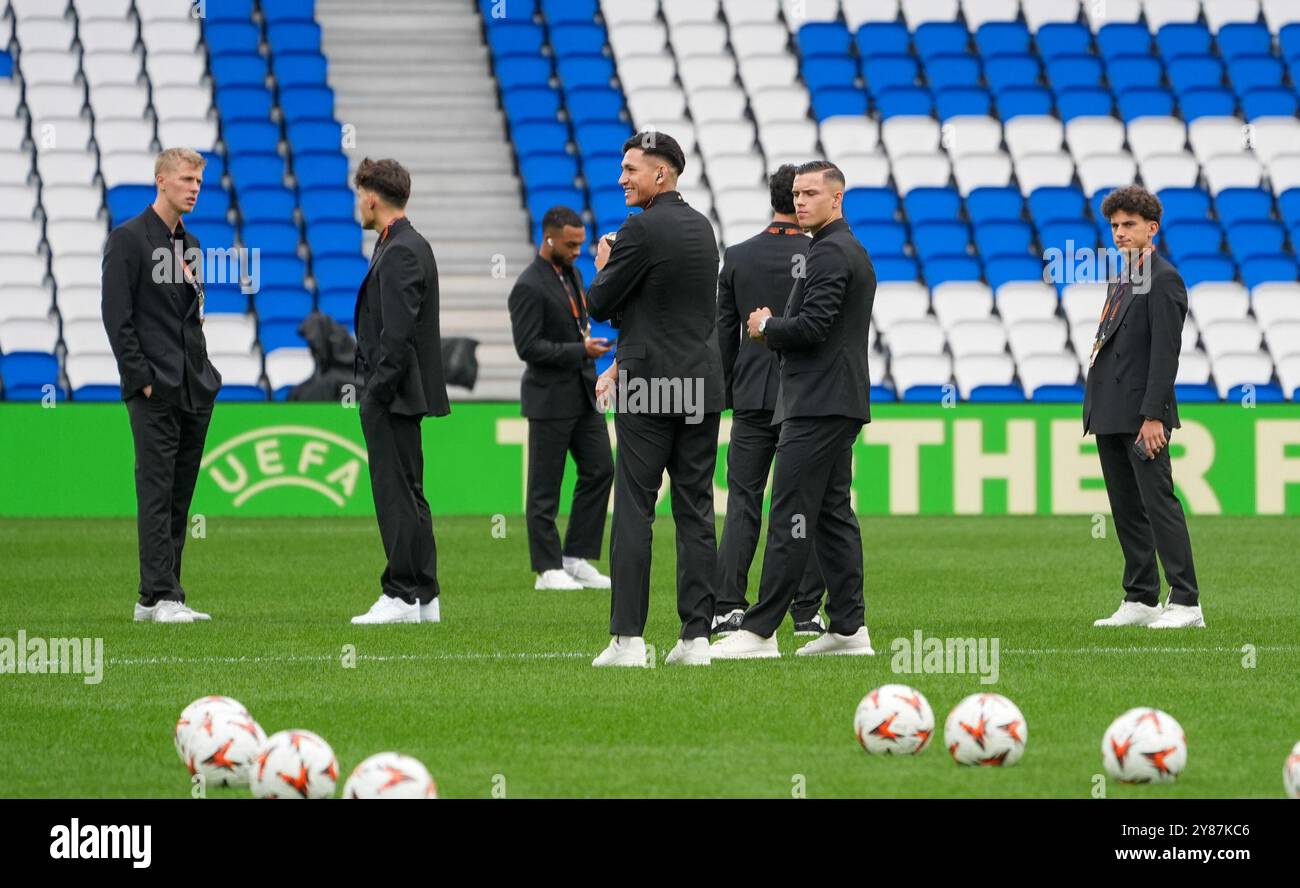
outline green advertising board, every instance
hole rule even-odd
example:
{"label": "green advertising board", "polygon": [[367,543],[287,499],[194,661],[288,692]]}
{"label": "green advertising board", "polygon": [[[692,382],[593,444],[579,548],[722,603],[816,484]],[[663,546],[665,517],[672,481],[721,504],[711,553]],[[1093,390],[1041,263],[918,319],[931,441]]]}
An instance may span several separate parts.
{"label": "green advertising board", "polygon": [[[1092,514],[1109,512],[1093,439],[1082,435],[1078,405],[878,405],[855,447],[854,500],[859,514]],[[222,404],[215,409],[192,511],[208,515],[372,515],[366,452],[355,408],[332,404]],[[0,404],[0,517],[125,516],[134,515],[133,446],[123,404]],[[1195,514],[1300,514],[1300,405],[1186,405],[1170,446],[1176,484],[1188,512]],[[516,403],[458,403],[450,416],[424,421],[425,490],[437,514],[515,514],[523,512],[527,427]],[[725,510],[725,460],[731,420],[723,416],[714,493],[719,514]],[[568,465],[565,485],[572,488],[574,467]]]}

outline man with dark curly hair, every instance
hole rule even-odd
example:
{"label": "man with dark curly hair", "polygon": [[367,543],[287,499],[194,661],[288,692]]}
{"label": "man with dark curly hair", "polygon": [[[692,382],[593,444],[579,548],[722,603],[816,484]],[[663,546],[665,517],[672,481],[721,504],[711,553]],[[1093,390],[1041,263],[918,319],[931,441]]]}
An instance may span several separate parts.
{"label": "man with dark curly hair", "polygon": [[[1120,250],[1122,269],[1118,279],[1110,283],[1089,362],[1083,413],[1085,432],[1094,432],[1115,527],[1125,557],[1124,600],[1113,616],[1095,621],[1094,626],[1147,626],[1151,628],[1205,627],[1184,513],[1173,486],[1167,441],[1179,422],[1174,388],[1188,303],[1185,285],[1176,268],[1154,251],[1153,240],[1160,227],[1162,205],[1153,193],[1135,185],[1114,190],[1104,199],[1100,211],[1109,220],[1116,249]],[[1157,552],[1171,590],[1164,608],[1160,608]]]}

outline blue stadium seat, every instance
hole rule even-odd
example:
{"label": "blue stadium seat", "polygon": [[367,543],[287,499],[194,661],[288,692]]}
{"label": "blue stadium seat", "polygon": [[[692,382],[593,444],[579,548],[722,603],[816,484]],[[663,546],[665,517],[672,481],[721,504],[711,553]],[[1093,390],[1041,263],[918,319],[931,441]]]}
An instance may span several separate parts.
{"label": "blue stadium seat", "polygon": [[119,385],[107,384],[88,384],[73,390],[70,395],[70,400],[91,403],[110,403],[120,401],[121,397],[121,391]]}
{"label": "blue stadium seat", "polygon": [[620,121],[623,108],[623,96],[621,91],[603,86],[597,87],[583,87],[566,91],[566,104],[570,119],[575,126],[591,122]]}
{"label": "blue stadium seat", "polygon": [[223,220],[196,220],[188,216],[184,227],[198,238],[200,245],[204,248],[223,248],[233,246],[235,238],[235,227]]}
{"label": "blue stadium seat", "polygon": [[1300,269],[1293,257],[1281,253],[1270,256],[1255,256],[1241,261],[1241,272],[1242,280],[1249,289],[1266,282],[1281,282],[1294,283],[1300,279]]}
{"label": "blue stadium seat", "polygon": [[984,71],[986,80],[991,90],[997,95],[1007,88],[1020,86],[1031,87],[1037,85],[1042,73],[1041,66],[1036,58],[1027,54],[1005,54],[984,58]]}
{"label": "blue stadium seat", "polygon": [[[110,217],[110,226],[115,227],[139,214],[152,203],[156,196],[156,188],[152,185],[119,185],[107,190],[106,202]],[[199,203],[203,203],[204,196],[210,189],[204,189],[200,191]]]}
{"label": "blue stadium seat", "polygon": [[241,241],[245,247],[260,249],[263,255],[278,254],[293,256],[297,254],[299,235],[297,227],[288,221],[247,223],[241,228]]}
{"label": "blue stadium seat", "polygon": [[210,314],[245,314],[249,309],[249,297],[243,293],[238,283],[234,282],[210,282],[205,284],[205,313]]}
{"label": "blue stadium seat", "polygon": [[595,17],[597,10],[597,0],[543,0],[542,9],[544,16],[552,27],[565,23],[584,23],[591,22]]}
{"label": "blue stadium seat", "polygon": [[217,22],[249,22],[252,17],[253,4],[252,0],[230,0],[226,2],[214,4],[212,9],[205,9],[204,13],[208,27]]}
{"label": "blue stadium seat", "polygon": [[1222,26],[1217,35],[1217,43],[1222,56],[1231,63],[1238,56],[1269,55],[1272,50],[1272,38],[1266,26],[1258,23],[1240,23],[1234,22]]}
{"label": "blue stadium seat", "polygon": [[[882,385],[872,385],[870,388],[870,399],[871,403],[891,403],[896,401],[897,399],[893,389]],[[878,375],[880,371],[879,368],[871,371],[872,375]]]}
{"label": "blue stadium seat", "polygon": [[261,256],[260,267],[256,269],[258,290],[269,288],[282,287],[296,288],[302,286],[305,273],[305,263],[299,258],[281,255]]}
{"label": "blue stadium seat", "polygon": [[226,168],[224,155],[209,151],[201,151],[200,153],[204,160],[203,180],[206,187],[219,187]]}
{"label": "blue stadium seat", "polygon": [[918,270],[916,261],[911,257],[901,256],[872,258],[877,277],[879,282],[893,281],[915,282],[918,277]]}
{"label": "blue stadium seat", "polygon": [[1284,254],[1285,229],[1276,221],[1262,219],[1255,221],[1242,221],[1230,227],[1227,232],[1229,246],[1236,259],[1240,262],[1253,257]]}
{"label": "blue stadium seat", "polygon": [[13,74],[13,59],[9,52],[0,50],[0,78],[11,78]]}
{"label": "blue stadium seat", "polygon": [[339,185],[323,187],[299,189],[299,202],[304,219],[309,226],[316,222],[335,221],[351,221],[355,219],[356,207],[356,199],[350,188]]}
{"label": "blue stadium seat", "polygon": [[[1242,107],[1245,117],[1250,120],[1266,116],[1296,117],[1297,113],[1297,96],[1294,90],[1284,87],[1267,87],[1249,90],[1242,98]],[[1297,72],[1293,69],[1293,78]]]}
{"label": "blue stadium seat", "polygon": [[1005,87],[997,92],[996,97],[1000,116],[1004,124],[1016,116],[1027,115],[1039,116],[1052,114],[1053,100],[1051,93],[1045,88],[1039,86]]}
{"label": "blue stadium seat", "polygon": [[855,87],[826,87],[813,92],[811,98],[813,112],[818,121],[837,116],[862,116],[868,112],[866,92]]}
{"label": "blue stadium seat", "polygon": [[1006,283],[1024,281],[1039,282],[1043,280],[1044,263],[1040,258],[1033,256],[1016,257],[1004,256],[990,260],[986,265],[985,272],[989,286],[995,290]]}
{"label": "blue stadium seat", "polygon": [[[1262,381],[1256,384],[1251,384],[1253,397],[1257,403],[1275,403],[1285,401],[1285,396],[1280,387],[1268,381]],[[1229,389],[1225,401],[1241,402],[1246,396],[1246,385],[1237,385]]]}
{"label": "blue stadium seat", "polygon": [[216,21],[204,18],[203,37],[212,58],[231,53],[240,53],[257,54],[260,42],[260,34],[258,29],[250,20],[236,21]]}
{"label": "blue stadium seat", "polygon": [[1061,119],[1067,123],[1077,117],[1096,116],[1112,116],[1112,94],[1108,89],[1100,88],[1076,87],[1061,91],[1057,95],[1057,104]]}
{"label": "blue stadium seat", "polygon": [[1118,56],[1140,54],[1144,55],[1152,53],[1151,36],[1145,25],[1134,23],[1116,23],[1104,25],[1097,33],[1097,44],[1101,55],[1108,60]]}
{"label": "blue stadium seat", "polygon": [[934,56],[950,53],[961,53],[967,51],[970,37],[964,24],[957,22],[926,22],[917,28],[913,38],[917,53],[922,59],[927,61]]}
{"label": "blue stadium seat", "polygon": [[800,53],[806,59],[822,56],[849,56],[852,41],[846,26],[839,22],[812,22],[799,28],[797,35],[797,42]]}
{"label": "blue stadium seat", "polygon": [[1214,198],[1216,212],[1224,228],[1230,228],[1242,222],[1268,220],[1272,214],[1272,195],[1262,188],[1226,188],[1218,193]]}
{"label": "blue stadium seat", "polygon": [[342,151],[337,149],[332,151],[313,151],[294,154],[294,172],[300,188],[308,188],[329,185],[348,185],[348,161]]}
{"label": "blue stadium seat", "polygon": [[247,187],[266,185],[282,185],[285,171],[283,158],[274,153],[235,155],[230,158],[229,169],[236,191],[240,192]]}
{"label": "blue stadium seat", "polygon": [[216,92],[216,104],[222,123],[226,125],[242,121],[254,121],[265,122],[270,119],[273,100],[270,90],[262,86],[236,86],[219,88]]}
{"label": "blue stadium seat", "polygon": [[1196,256],[1215,256],[1222,252],[1223,231],[1216,222],[1206,221],[1183,221],[1169,224],[1162,229],[1160,238],[1168,248],[1169,253],[1175,263],[1180,264],[1186,259]]}
{"label": "blue stadium seat", "polygon": [[296,203],[293,192],[280,184],[256,186],[241,189],[239,195],[239,210],[244,224],[264,222],[282,221],[292,218]]}
{"label": "blue stadium seat", "polygon": [[479,6],[485,21],[490,27],[501,22],[512,21],[527,22],[532,21],[537,11],[537,0],[479,0]]}
{"label": "blue stadium seat", "polygon": [[1103,78],[1103,67],[1099,58],[1094,55],[1063,55],[1055,57],[1047,63],[1047,77],[1053,88],[1057,92],[1074,87],[1084,87],[1101,88]]}
{"label": "blue stadium seat", "polygon": [[531,189],[547,187],[572,187],[578,173],[577,159],[567,154],[553,153],[531,155],[520,160],[520,171],[525,187]]}
{"label": "blue stadium seat", "polygon": [[1024,256],[1031,252],[1034,233],[1031,226],[1021,221],[999,221],[975,225],[974,238],[977,249],[982,259],[986,262],[1000,256]]}
{"label": "blue stadium seat", "polygon": [[911,35],[904,24],[900,22],[873,22],[862,25],[855,36],[859,54],[864,60],[882,54],[910,53],[911,49]]}
{"label": "blue stadium seat", "polygon": [[1120,93],[1117,99],[1120,115],[1127,124],[1138,118],[1145,116],[1172,116],[1174,111],[1174,96],[1164,87],[1153,86],[1151,87],[1135,87],[1126,89]]}
{"label": "blue stadium seat", "polygon": [[44,387],[51,384],[57,387],[56,401],[67,397],[59,383],[60,372],[58,358],[52,354],[32,352],[11,352],[0,357],[0,378],[3,382],[5,399],[11,401],[40,401],[44,396]]}
{"label": "blue stadium seat", "polygon": [[978,225],[998,221],[1019,221],[1024,213],[1025,203],[1019,191],[1012,186],[1005,187],[985,187],[974,189],[966,196],[965,203],[968,216],[973,224]]}
{"label": "blue stadium seat", "polygon": [[942,122],[958,116],[987,116],[991,114],[992,101],[988,92],[981,87],[951,87],[935,90],[935,111]]}
{"label": "blue stadium seat", "polygon": [[904,392],[902,401],[910,403],[940,403],[949,393],[948,386],[934,385],[915,385],[910,387]]}
{"label": "blue stadium seat", "polygon": [[261,121],[243,121],[223,125],[222,136],[226,144],[228,152],[232,157],[245,154],[274,154],[278,151],[279,141],[279,127],[263,118]]}
{"label": "blue stadium seat", "polygon": [[575,23],[553,26],[550,31],[550,42],[556,56],[560,58],[579,55],[600,55],[606,45],[606,31],[600,26],[588,22],[581,24]]}
{"label": "blue stadium seat", "polygon": [[1249,90],[1257,88],[1277,88],[1282,86],[1284,74],[1283,66],[1277,58],[1270,55],[1240,56],[1229,63],[1228,74],[1236,94],[1240,97],[1245,96]]}
{"label": "blue stadium seat", "polygon": [[1164,75],[1164,69],[1159,59],[1149,54],[1125,54],[1107,57],[1105,61],[1105,68],[1108,79],[1112,87],[1118,95],[1127,89],[1158,86],[1162,82]]}
{"label": "blue stadium seat", "polygon": [[218,392],[216,400],[224,402],[252,402],[267,401],[266,391],[260,386],[239,384],[224,384]]}
{"label": "blue stadium seat", "polygon": [[837,57],[823,56],[804,60],[801,66],[802,76],[809,90],[813,91],[829,87],[849,87],[854,85],[857,67],[851,58],[846,55]]}
{"label": "blue stadium seat", "polygon": [[881,221],[892,221],[896,219],[899,205],[898,196],[892,188],[880,187],[876,188],[852,188],[845,193],[843,212],[852,227],[862,223]]}
{"label": "blue stadium seat", "polygon": [[[883,90],[892,87],[913,87],[919,78],[919,67],[916,59],[910,56],[893,54],[884,54],[875,56],[863,56],[862,73],[868,89],[874,97],[878,98]],[[852,81],[850,76],[848,83],[839,85],[851,85]]]}
{"label": "blue stadium seat", "polygon": [[1086,26],[1078,23],[1050,23],[1041,27],[1034,36],[1039,53],[1045,61],[1060,55],[1069,55],[1090,54],[1092,50],[1092,37]]}
{"label": "blue stadium seat", "polygon": [[908,240],[906,227],[900,223],[891,221],[863,221],[855,223],[850,223],[856,236],[872,257],[891,255],[905,255]]}
{"label": "blue stadium seat", "polygon": [[261,87],[265,85],[268,71],[266,59],[254,53],[230,53],[210,58],[210,68],[215,85],[219,88],[237,86],[246,86]]}
{"label": "blue stadium seat", "polygon": [[349,289],[345,288],[320,292],[318,302],[318,310],[336,320],[350,327],[354,322],[357,296],[358,287]]}
{"label": "blue stadium seat", "polygon": [[1179,104],[1183,118],[1188,123],[1205,116],[1234,116],[1236,112],[1236,101],[1231,91],[1222,87],[1207,87],[1187,90],[1179,96]]}
{"label": "blue stadium seat", "polygon": [[[621,123],[597,123],[578,126],[575,130],[575,141],[581,154],[586,155],[610,151],[612,149],[621,150],[624,142],[634,134],[629,124]],[[744,151],[746,146],[737,146],[738,151]]]}
{"label": "blue stadium seat", "polygon": [[489,21],[486,31],[489,48],[495,57],[500,58],[510,56],[537,56],[541,54],[545,38],[541,27],[531,22],[510,21],[496,22]]}
{"label": "blue stadium seat", "polygon": [[314,0],[259,0],[264,19],[269,23],[275,23],[291,21],[314,21]]}
{"label": "blue stadium seat", "polygon": [[362,248],[362,232],[359,224],[353,221],[330,221],[311,224],[307,227],[307,240],[314,259],[330,255],[360,255]]}
{"label": "blue stadium seat", "polygon": [[[1281,216],[1288,226],[1293,228],[1300,224],[1300,188],[1291,188],[1279,195],[1278,200],[1278,207]],[[1293,246],[1300,250],[1300,242],[1293,238]]]}
{"label": "blue stadium seat", "polygon": [[300,323],[313,309],[313,302],[311,294],[301,287],[293,288],[263,288],[252,300],[259,321],[290,321]]}
{"label": "blue stadium seat", "polygon": [[[595,219],[602,223],[615,220],[620,226],[628,214],[623,193],[619,189],[607,187],[591,190],[591,207]],[[604,225],[597,226],[601,232],[608,230]],[[570,207],[580,212],[581,207]]]}
{"label": "blue stadium seat", "polygon": [[273,55],[273,70],[278,88],[283,89],[296,86],[304,86],[325,85],[327,81],[327,61],[321,53],[301,52],[286,52]]}
{"label": "blue stadium seat", "polygon": [[295,155],[315,151],[326,152],[342,150],[342,128],[335,120],[305,120],[290,124],[287,128],[288,143]]}
{"label": "blue stadium seat", "polygon": [[933,113],[933,101],[929,90],[922,87],[889,87],[874,95],[882,118],[887,119],[894,116],[909,115],[929,115]]}
{"label": "blue stadium seat", "polygon": [[1082,403],[1085,392],[1082,385],[1070,385],[1048,384],[1039,386],[1032,394],[1031,401],[1042,403]]}
{"label": "blue stadium seat", "polygon": [[972,402],[1015,403],[1026,401],[1024,390],[1017,384],[1009,384],[1007,385],[986,385],[976,386],[971,389],[968,400]]}
{"label": "blue stadium seat", "polygon": [[279,101],[280,108],[287,123],[305,119],[332,119],[334,115],[334,97],[332,89],[326,86],[300,86],[280,90]]}
{"label": "blue stadium seat", "polygon": [[948,221],[931,221],[912,225],[912,243],[916,254],[927,268],[933,260],[942,257],[967,256],[970,237],[968,226],[958,219]]}
{"label": "blue stadium seat", "polygon": [[1181,94],[1191,89],[1222,87],[1224,78],[1224,69],[1219,59],[1209,55],[1185,56],[1172,60],[1168,66],[1168,78],[1175,92]]}
{"label": "blue stadium seat", "polygon": [[1207,27],[1200,23],[1177,22],[1164,25],[1156,34],[1156,46],[1161,56],[1168,62],[1181,56],[1192,56],[1207,55],[1211,53],[1211,36]]}
{"label": "blue stadium seat", "polygon": [[942,188],[922,187],[914,189],[904,197],[904,211],[909,223],[914,226],[928,222],[939,221],[950,221],[961,218],[961,197],[954,188]]}
{"label": "blue stadium seat", "polygon": [[321,49],[321,27],[313,21],[287,21],[268,24],[267,38],[272,52],[276,54],[286,52],[298,52],[319,53]]}
{"label": "blue stadium seat", "polygon": [[565,206],[580,212],[585,207],[587,203],[582,191],[574,187],[567,188],[543,188],[530,190],[527,195],[527,205],[535,228],[539,226],[545,213],[555,206]]}
{"label": "blue stadium seat", "polygon": [[1028,196],[1029,215],[1039,227],[1052,222],[1081,220],[1087,213],[1087,202],[1081,190],[1074,186],[1048,186],[1036,189]]}
{"label": "blue stadium seat", "polygon": [[617,183],[621,176],[622,146],[609,146],[605,151],[584,155],[582,159],[582,173],[593,193],[603,190],[615,191],[622,198],[621,188]]}
{"label": "blue stadium seat", "polygon": [[538,87],[519,87],[503,92],[502,103],[507,117],[512,125],[529,122],[555,122],[561,106],[560,94],[557,89],[547,86]]}
{"label": "blue stadium seat", "polygon": [[513,127],[513,136],[517,155],[521,158],[536,153],[557,153],[565,151],[569,140],[569,131],[567,125],[553,121],[548,123],[539,122],[523,124]]}
{"label": "blue stadium seat", "polygon": [[566,90],[571,90],[584,86],[592,86],[609,87],[615,74],[612,60],[606,57],[593,55],[563,58],[558,61],[557,72],[560,80]]}
{"label": "blue stadium seat", "polygon": [[366,276],[368,265],[367,259],[358,252],[351,255],[332,254],[313,258],[312,270],[318,290],[322,290],[351,287],[356,288]]}
{"label": "blue stadium seat", "polygon": [[1300,23],[1291,23],[1280,29],[1278,36],[1278,42],[1281,55],[1289,64],[1300,58]]}
{"label": "blue stadium seat", "polygon": [[1001,55],[1026,54],[1030,52],[1030,35],[1026,25],[1018,21],[1002,21],[1000,22],[987,22],[978,28],[975,35],[975,41],[980,55],[984,57],[987,63],[990,57]]}
{"label": "blue stadium seat", "polygon": [[978,57],[970,53],[953,53],[933,56],[926,61],[925,71],[928,82],[932,89],[937,90],[950,87],[967,87],[976,85],[981,81],[982,71]]}
{"label": "blue stadium seat", "polygon": [[1213,384],[1175,384],[1175,398],[1181,403],[1211,403],[1220,401],[1217,390]]}
{"label": "blue stadium seat", "polygon": [[1233,281],[1236,276],[1236,267],[1232,260],[1224,255],[1217,256],[1199,256],[1188,258],[1178,267],[1187,287],[1192,287],[1199,283],[1207,281]]}
{"label": "blue stadium seat", "polygon": [[499,86],[504,91],[519,87],[526,87],[544,85],[549,82],[552,72],[550,60],[542,57],[508,57],[495,60],[494,66]]}
{"label": "blue stadium seat", "polygon": [[[194,208],[186,217],[187,222],[208,221],[225,222],[230,205],[230,193],[218,184],[210,184],[202,187]],[[120,188],[137,186],[120,186],[109,191],[109,203],[114,225],[130,216],[119,218],[113,204],[113,193]],[[129,215],[134,215],[144,208],[142,203],[139,208]],[[145,190],[157,193],[152,185]],[[151,197],[145,203],[151,203],[153,198]]]}

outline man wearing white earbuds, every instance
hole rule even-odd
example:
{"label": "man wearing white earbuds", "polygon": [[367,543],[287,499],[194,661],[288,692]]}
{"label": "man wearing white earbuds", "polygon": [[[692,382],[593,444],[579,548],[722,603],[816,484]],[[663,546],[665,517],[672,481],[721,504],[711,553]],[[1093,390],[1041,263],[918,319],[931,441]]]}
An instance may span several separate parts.
{"label": "man wearing white earbuds", "polygon": [[[582,250],[587,232],[580,217],[571,208],[556,206],[547,211],[542,219],[543,242],[535,259],[520,275],[507,299],[515,347],[526,368],[521,381],[521,409],[529,424],[526,516],[531,560],[536,590],[572,590],[610,587],[610,581],[587,560],[600,557],[614,466],[605,416],[595,403],[595,359],[611,350],[605,339],[592,337],[582,279],[574,263]],[[566,458],[570,453],[577,467],[577,482],[563,547],[555,525]]]}

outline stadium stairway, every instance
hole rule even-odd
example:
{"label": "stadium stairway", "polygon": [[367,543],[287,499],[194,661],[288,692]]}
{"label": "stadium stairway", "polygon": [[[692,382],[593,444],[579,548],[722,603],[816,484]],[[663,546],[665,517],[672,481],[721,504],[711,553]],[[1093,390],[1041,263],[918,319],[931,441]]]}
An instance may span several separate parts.
{"label": "stadium stairway", "polygon": [[[523,366],[513,349],[506,299],[513,281],[533,257],[526,213],[520,202],[520,189],[475,6],[465,0],[392,0],[379,15],[348,0],[317,0],[316,10],[340,123],[355,126],[355,146],[347,149],[352,172],[362,158],[395,157],[411,171],[414,187],[407,214],[433,246],[440,275],[441,325],[443,336],[470,336],[478,340],[479,380],[473,392],[450,388],[452,400],[517,400]],[[372,248],[375,235],[366,231],[366,251]]]}

